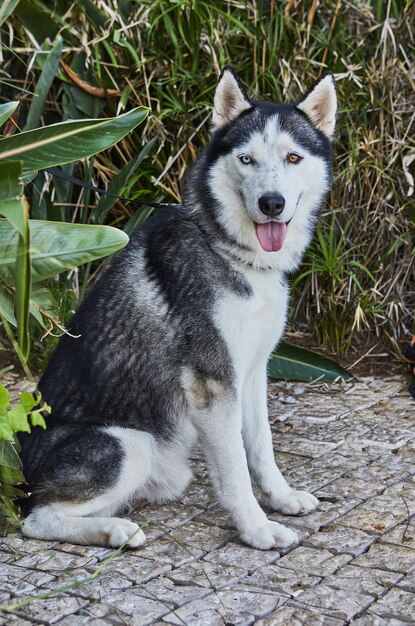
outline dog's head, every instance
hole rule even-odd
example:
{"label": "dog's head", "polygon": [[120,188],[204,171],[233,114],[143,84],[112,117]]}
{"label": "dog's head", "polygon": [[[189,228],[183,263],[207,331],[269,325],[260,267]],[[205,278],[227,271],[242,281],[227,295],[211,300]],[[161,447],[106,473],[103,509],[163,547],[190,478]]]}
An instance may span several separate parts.
{"label": "dog's head", "polygon": [[225,68],[220,77],[214,97],[213,136],[202,158],[203,172],[199,171],[198,182],[201,174],[206,177],[205,189],[213,202],[216,221],[229,239],[246,251],[246,256],[255,256],[255,266],[276,266],[284,270],[291,270],[297,265],[310,238],[317,213],[330,184],[331,137],[335,127],[336,97],[333,75],[327,74],[317,81],[297,105],[279,104],[256,101],[249,98],[232,68]]}

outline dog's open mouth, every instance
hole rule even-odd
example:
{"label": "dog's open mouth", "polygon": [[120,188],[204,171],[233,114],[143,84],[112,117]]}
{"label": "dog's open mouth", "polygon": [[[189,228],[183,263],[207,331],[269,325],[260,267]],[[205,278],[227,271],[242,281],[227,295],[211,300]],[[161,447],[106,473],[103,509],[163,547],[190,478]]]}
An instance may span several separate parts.
{"label": "dog's open mouth", "polygon": [[289,222],[285,223],[272,221],[261,224],[256,224],[256,233],[260,244],[263,249],[268,252],[279,251],[282,247],[286,238],[287,228]]}

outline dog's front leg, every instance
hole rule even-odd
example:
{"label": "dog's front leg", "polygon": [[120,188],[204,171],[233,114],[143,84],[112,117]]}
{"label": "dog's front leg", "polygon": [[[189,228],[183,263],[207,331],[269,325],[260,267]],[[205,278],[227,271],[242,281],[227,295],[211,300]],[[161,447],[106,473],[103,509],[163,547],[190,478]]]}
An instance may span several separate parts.
{"label": "dog's front leg", "polygon": [[316,497],[304,491],[298,491],[291,488],[276,465],[274,456],[271,431],[268,419],[267,400],[267,387],[266,364],[256,370],[249,380],[244,389],[243,406],[243,437],[249,468],[256,481],[267,498],[269,506],[274,510],[287,514],[296,515],[310,512],[318,506],[318,501]]}
{"label": "dog's front leg", "polygon": [[[232,391],[216,383],[202,382],[198,381],[196,385],[187,385],[187,396],[192,409],[193,421],[197,429],[208,466],[210,479],[221,503],[228,511],[240,533],[242,540],[255,548],[264,549],[289,546],[297,541],[296,534],[279,523],[270,521],[258,503],[253,493],[241,431],[242,424],[241,403]],[[207,392],[201,393],[202,386]]]}

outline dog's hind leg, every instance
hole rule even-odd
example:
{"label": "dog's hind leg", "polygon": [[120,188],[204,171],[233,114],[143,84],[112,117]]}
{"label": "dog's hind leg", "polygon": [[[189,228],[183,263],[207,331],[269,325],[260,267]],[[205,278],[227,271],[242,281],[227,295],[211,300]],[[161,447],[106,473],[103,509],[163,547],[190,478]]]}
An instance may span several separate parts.
{"label": "dog's hind leg", "polygon": [[87,545],[95,545],[117,547],[125,543],[129,548],[136,548],[145,541],[145,535],[136,523],[113,516],[116,512],[140,493],[151,478],[153,458],[154,440],[151,435],[131,429],[112,427],[93,430],[77,438],[60,444],[53,452],[52,459],[43,466],[42,478],[33,490],[34,507],[24,521],[22,532],[28,537]]}
{"label": "dog's hind leg", "polygon": [[125,543],[127,547],[134,548],[141,546],[145,540],[145,535],[137,524],[125,519],[114,517],[81,517],[90,514],[86,505],[81,509],[75,505],[55,504],[36,507],[24,521],[22,531],[24,535],[31,538],[64,542],[82,545],[95,545],[109,547],[119,547]]}

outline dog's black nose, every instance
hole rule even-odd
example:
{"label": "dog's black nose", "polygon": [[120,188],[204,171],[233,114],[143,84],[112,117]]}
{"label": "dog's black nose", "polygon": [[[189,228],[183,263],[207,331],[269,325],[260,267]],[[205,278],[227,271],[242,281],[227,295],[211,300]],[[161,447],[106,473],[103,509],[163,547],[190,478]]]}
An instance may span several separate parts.
{"label": "dog's black nose", "polygon": [[275,217],[280,215],[284,209],[285,205],[285,199],[283,196],[275,194],[265,194],[259,198],[259,207],[261,212],[266,216]]}

